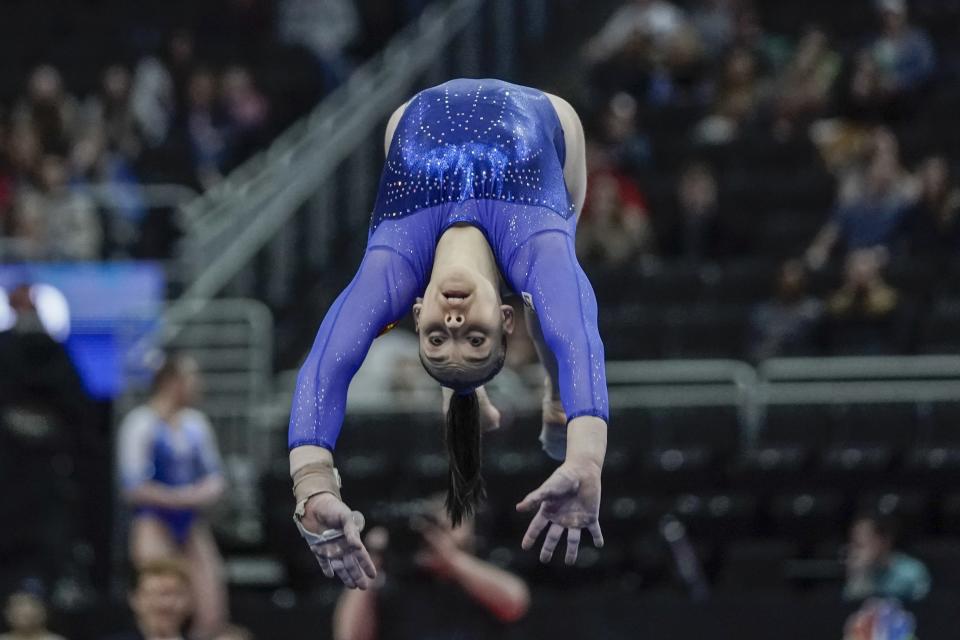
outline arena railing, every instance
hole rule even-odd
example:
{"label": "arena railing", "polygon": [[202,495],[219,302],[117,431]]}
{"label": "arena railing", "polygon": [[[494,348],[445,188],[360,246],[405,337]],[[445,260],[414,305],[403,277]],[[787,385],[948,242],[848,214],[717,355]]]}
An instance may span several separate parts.
{"label": "arena railing", "polygon": [[960,401],[960,355],[921,355],[912,356],[805,358],[773,359],[762,364],[758,370],[760,382],[756,400],[761,405],[784,404],[873,403],[879,404]]}

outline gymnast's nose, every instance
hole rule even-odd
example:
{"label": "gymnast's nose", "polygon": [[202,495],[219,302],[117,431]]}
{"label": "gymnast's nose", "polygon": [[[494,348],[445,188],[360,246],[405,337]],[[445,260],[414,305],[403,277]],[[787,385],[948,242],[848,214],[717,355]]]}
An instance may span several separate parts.
{"label": "gymnast's nose", "polygon": [[464,318],[462,314],[455,312],[445,314],[445,323],[448,328],[453,329],[458,328],[462,326],[464,322]]}

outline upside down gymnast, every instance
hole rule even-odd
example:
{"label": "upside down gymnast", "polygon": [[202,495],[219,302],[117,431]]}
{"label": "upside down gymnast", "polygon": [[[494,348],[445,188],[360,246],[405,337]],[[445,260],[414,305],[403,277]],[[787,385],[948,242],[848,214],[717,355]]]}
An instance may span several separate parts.
{"label": "upside down gymnast", "polygon": [[330,307],[298,377],[289,426],[290,465],[297,505],[295,520],[327,577],[337,576],[347,587],[366,589],[377,572],[361,540],[362,517],[344,504],[332,455],[344,415],[349,383],[365,357],[373,340],[412,307],[423,366],[442,386],[446,413],[445,440],[450,462],[446,508],[455,525],[471,514],[485,495],[479,466],[481,430],[498,427],[499,415],[482,387],[503,367],[507,337],[516,322],[510,305],[503,305],[498,291],[501,279],[524,299],[524,316],[546,371],[542,441],[545,452],[562,463],[544,483],[518,502],[518,511],[535,512],[521,544],[529,550],[546,528],[540,559],[547,563],[566,530],[566,564],[575,563],[582,529],[588,529],[597,548],[604,544],[598,520],[608,412],[603,345],[598,332],[595,294],[574,253],[574,235],[587,188],[583,132],[578,116],[568,102],[540,91],[496,80],[457,79],[423,91],[393,113],[386,128],[386,160],[370,225],[366,251],[355,277]]}

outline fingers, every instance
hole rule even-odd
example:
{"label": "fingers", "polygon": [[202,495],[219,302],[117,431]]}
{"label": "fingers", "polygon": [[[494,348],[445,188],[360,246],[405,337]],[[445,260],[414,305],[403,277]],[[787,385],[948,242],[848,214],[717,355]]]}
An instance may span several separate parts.
{"label": "fingers", "polygon": [[354,557],[363,573],[371,580],[376,579],[377,575],[376,565],[365,548],[361,548],[360,550],[354,552],[353,557]]}
{"label": "fingers", "polygon": [[357,587],[361,590],[365,590],[369,585],[369,581],[360,567],[355,554],[349,554],[344,559],[344,564],[347,571]]}
{"label": "fingers", "polygon": [[594,546],[601,549],[604,545],[604,541],[599,522],[595,520],[590,524],[588,526],[588,530],[593,538]]}
{"label": "fingers", "polygon": [[330,562],[331,567],[335,574],[343,583],[347,587],[352,589],[356,588],[356,584],[346,568],[342,558],[332,558]]}
{"label": "fingers", "polygon": [[318,554],[314,554],[317,559],[320,567],[325,577],[329,578],[333,578],[335,575],[330,563],[330,560]]}
{"label": "fingers", "polygon": [[356,520],[352,513],[344,519],[343,528],[342,528],[347,545],[350,550],[356,550],[364,548],[360,533],[360,529],[357,524]]}
{"label": "fingers", "polygon": [[565,565],[573,565],[576,563],[581,536],[581,530],[578,528],[571,528],[567,530]]}
{"label": "fingers", "polygon": [[[350,517],[346,519],[343,529],[346,543],[349,550],[349,555],[361,576],[365,576],[371,580],[376,578],[377,573],[375,565],[362,541],[358,521],[363,522],[362,517],[358,518],[355,516],[360,512],[353,512]],[[360,585],[360,581],[355,577],[355,582]],[[347,563],[349,569],[351,564]]]}
{"label": "fingers", "polygon": [[556,524],[551,524],[544,541],[539,558],[542,563],[549,563],[552,557],[556,547],[565,529],[561,526]]}
{"label": "fingers", "polygon": [[538,512],[533,518],[525,534],[521,545],[523,550],[529,550],[534,546],[540,534],[543,530],[549,524],[549,520],[543,516],[542,512]]}

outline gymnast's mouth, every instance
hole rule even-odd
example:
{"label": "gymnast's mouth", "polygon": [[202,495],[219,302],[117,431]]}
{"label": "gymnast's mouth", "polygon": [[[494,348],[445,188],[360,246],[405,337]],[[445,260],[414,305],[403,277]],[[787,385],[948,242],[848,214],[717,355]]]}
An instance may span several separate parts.
{"label": "gymnast's mouth", "polygon": [[459,304],[463,302],[472,295],[468,292],[460,290],[451,290],[447,291],[443,291],[442,294],[444,298],[448,303]]}

